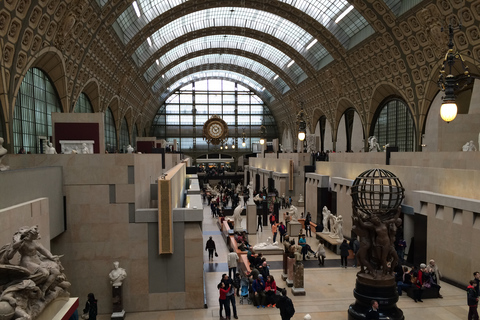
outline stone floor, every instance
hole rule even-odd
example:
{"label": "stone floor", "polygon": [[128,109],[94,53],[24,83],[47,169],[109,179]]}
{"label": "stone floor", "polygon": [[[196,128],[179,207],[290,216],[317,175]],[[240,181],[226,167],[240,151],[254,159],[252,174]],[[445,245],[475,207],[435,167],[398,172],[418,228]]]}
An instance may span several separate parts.
{"label": "stone floor", "polygon": [[[347,311],[350,304],[354,302],[353,290],[358,269],[351,267],[341,269],[339,257],[331,252],[327,252],[327,261],[338,260],[334,267],[305,268],[305,284],[306,296],[293,296],[288,289],[288,295],[294,302],[296,313],[292,319],[302,319],[308,313],[314,319],[343,320],[348,318]],[[208,262],[208,254],[204,253],[204,266],[206,273],[206,301],[209,308],[189,310],[178,310],[159,312],[129,313],[127,309],[126,320],[174,320],[219,319],[218,291],[216,287],[223,273],[228,273],[226,257],[228,251],[216,224],[216,219],[212,218],[209,207],[205,207],[203,229],[204,243],[211,235],[216,243],[219,257],[215,258],[213,262]],[[467,318],[468,308],[466,304],[466,292],[443,282],[441,292],[444,297],[443,299],[425,299],[423,303],[416,303],[406,295],[401,296],[397,306],[404,311],[405,319],[426,319],[449,320],[463,319]],[[275,308],[258,309],[250,305],[241,305],[237,298],[237,311],[239,319],[246,320],[256,320],[260,319],[275,320],[280,320],[279,310]],[[269,227],[264,227],[263,232],[248,236],[251,243],[264,242],[271,234]],[[273,268],[269,271],[275,278],[279,287],[286,287],[285,283],[281,278],[281,269]],[[282,257],[278,255],[267,255],[267,261],[281,261]],[[307,242],[315,249],[319,242],[313,238],[307,238]],[[110,315],[102,315],[96,318],[100,320],[110,319]],[[283,209],[279,216],[283,217]],[[279,266],[279,262],[272,265]],[[303,212],[301,207],[298,212]]]}

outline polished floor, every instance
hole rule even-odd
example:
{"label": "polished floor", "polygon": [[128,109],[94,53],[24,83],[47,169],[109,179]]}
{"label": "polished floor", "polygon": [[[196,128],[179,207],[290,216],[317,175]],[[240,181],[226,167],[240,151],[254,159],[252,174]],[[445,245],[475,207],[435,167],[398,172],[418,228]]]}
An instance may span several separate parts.
{"label": "polished floor", "polygon": [[[348,318],[347,311],[350,304],[354,302],[353,293],[357,269],[352,267],[346,269],[340,267],[340,259],[334,254],[328,251],[327,260],[334,261],[338,263],[329,263],[330,267],[305,268],[305,284],[306,296],[293,296],[289,290],[288,295],[294,302],[296,313],[292,319],[303,319],[306,314],[310,314],[313,319],[343,320]],[[208,263],[208,254],[204,254],[204,264],[206,279],[206,301],[209,308],[188,310],[177,310],[158,312],[131,313],[126,310],[126,320],[174,320],[219,319],[218,291],[216,287],[223,273],[227,273],[226,255],[228,251],[216,224],[216,219],[212,218],[209,207],[205,207],[203,227],[204,243],[211,235],[216,243],[219,257]],[[416,303],[406,295],[401,296],[397,306],[402,309],[407,320],[423,319],[452,320],[467,318],[468,308],[466,304],[466,291],[442,282],[442,289],[443,299],[425,299],[423,303]],[[256,320],[260,319],[275,320],[280,320],[279,310],[275,308],[258,309],[250,305],[240,305],[237,297],[237,311],[239,319],[246,320]],[[264,242],[271,234],[269,227],[264,227],[264,231],[248,237],[251,243]],[[285,283],[281,278],[281,269],[272,267],[270,271],[275,278],[279,287],[285,287]],[[319,242],[313,238],[307,238],[307,242],[315,249]],[[280,261],[282,256],[267,256],[267,261]],[[105,320],[110,319],[110,314],[98,316],[98,320]],[[272,266],[279,266],[279,263],[272,263]],[[282,210],[280,216],[284,215]]]}

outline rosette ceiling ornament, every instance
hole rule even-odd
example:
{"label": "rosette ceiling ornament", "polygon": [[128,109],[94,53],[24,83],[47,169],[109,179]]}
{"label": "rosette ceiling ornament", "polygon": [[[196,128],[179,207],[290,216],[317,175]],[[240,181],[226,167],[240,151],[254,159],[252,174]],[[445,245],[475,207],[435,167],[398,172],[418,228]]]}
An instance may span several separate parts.
{"label": "rosette ceiling ornament", "polygon": [[211,118],[206,121],[203,127],[203,137],[209,144],[216,145],[220,145],[227,141],[228,137],[228,126],[224,120],[217,115],[213,115]]}

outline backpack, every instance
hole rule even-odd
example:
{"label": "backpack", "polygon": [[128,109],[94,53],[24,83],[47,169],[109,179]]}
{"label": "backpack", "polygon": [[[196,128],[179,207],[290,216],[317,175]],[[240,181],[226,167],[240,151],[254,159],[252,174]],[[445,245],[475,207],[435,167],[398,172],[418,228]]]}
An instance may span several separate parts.
{"label": "backpack", "polygon": [[295,309],[292,300],[290,298],[286,297],[285,304],[285,311],[288,317],[289,315],[290,319],[295,313]]}

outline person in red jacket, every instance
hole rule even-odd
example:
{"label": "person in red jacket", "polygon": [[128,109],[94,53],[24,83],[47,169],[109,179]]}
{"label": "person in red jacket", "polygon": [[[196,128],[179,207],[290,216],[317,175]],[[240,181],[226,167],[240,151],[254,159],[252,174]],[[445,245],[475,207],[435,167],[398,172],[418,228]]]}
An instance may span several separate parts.
{"label": "person in red jacket", "polygon": [[[219,311],[220,317],[221,320],[230,319],[231,313],[229,303],[226,296],[230,289],[230,285],[228,288],[225,288],[225,283],[221,281],[218,285],[219,293],[220,294],[219,299],[219,303],[220,307]],[[225,309],[226,318],[222,317],[222,313],[224,307]]]}
{"label": "person in red jacket", "polygon": [[478,297],[476,292],[476,288],[477,284],[475,280],[470,280],[469,285],[467,288],[467,303],[469,307],[468,318],[468,320],[477,320],[479,319],[478,310],[477,312],[478,301]]}
{"label": "person in red jacket", "polygon": [[277,288],[276,283],[273,276],[268,274],[267,279],[265,286],[266,299],[267,307],[275,307],[276,305],[275,297]]}
{"label": "person in red jacket", "polygon": [[423,273],[424,273],[426,268],[426,264],[422,263],[421,265],[420,263],[420,269],[418,272],[417,279],[415,284],[417,288],[414,291],[414,300],[415,302],[420,301],[418,302],[423,302],[422,298],[422,294],[424,289]]}

